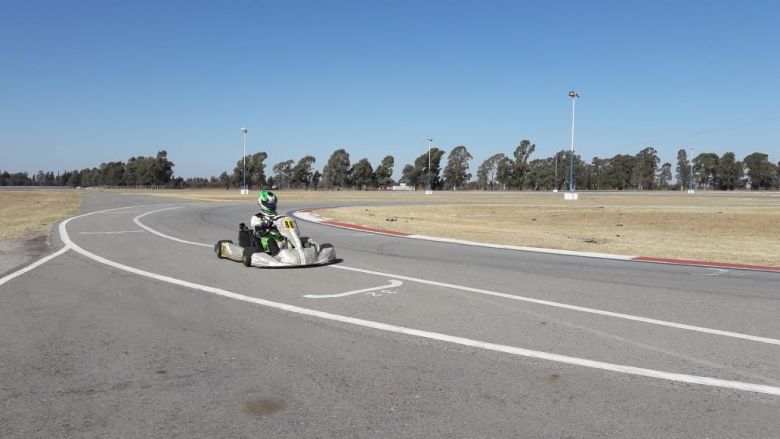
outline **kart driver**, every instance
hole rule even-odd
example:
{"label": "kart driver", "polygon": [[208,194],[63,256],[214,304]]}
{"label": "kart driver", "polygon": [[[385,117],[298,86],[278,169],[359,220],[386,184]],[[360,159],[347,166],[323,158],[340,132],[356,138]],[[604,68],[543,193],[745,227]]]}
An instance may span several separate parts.
{"label": "kart driver", "polygon": [[252,216],[250,223],[251,227],[259,238],[262,250],[271,255],[276,255],[279,251],[279,247],[276,241],[282,239],[282,236],[278,234],[274,227],[273,221],[277,214],[276,212],[277,198],[273,192],[265,190],[261,190],[258,195],[257,201],[261,211]]}

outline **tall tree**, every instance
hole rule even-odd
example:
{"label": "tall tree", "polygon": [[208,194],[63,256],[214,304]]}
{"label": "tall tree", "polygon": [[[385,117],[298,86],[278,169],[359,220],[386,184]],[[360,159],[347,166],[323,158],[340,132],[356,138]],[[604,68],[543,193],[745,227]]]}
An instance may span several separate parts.
{"label": "tall tree", "polygon": [[291,182],[296,185],[300,186],[302,184],[308,190],[313,174],[312,165],[316,160],[312,155],[307,155],[300,159],[292,170],[292,175]]}
{"label": "tall tree", "polygon": [[266,185],[265,166],[264,162],[267,157],[267,153],[263,152],[257,152],[259,153],[252,154],[238,160],[234,169],[234,183],[238,186],[242,186],[244,182],[243,176],[244,164],[246,165],[246,183],[249,188],[259,188]]}
{"label": "tall tree", "polygon": [[226,171],[223,171],[220,175],[218,179],[219,185],[223,187],[227,190],[231,189],[230,188],[230,178]]}
{"label": "tall tree", "polygon": [[485,189],[489,188],[491,191],[496,181],[496,174],[498,165],[506,156],[502,153],[497,153],[485,160],[479,167],[477,174],[477,181],[478,187]]}
{"label": "tall tree", "polygon": [[473,158],[465,146],[457,146],[450,152],[447,165],[443,172],[446,187],[457,190],[463,187],[471,177],[471,173],[468,173],[469,161]]}
{"label": "tall tree", "polygon": [[291,183],[293,172],[293,165],[295,164],[294,160],[290,159],[285,161],[280,162],[274,165],[272,169],[274,173],[276,185],[280,189],[289,187]]}
{"label": "tall tree", "polygon": [[159,185],[166,185],[171,179],[173,175],[173,171],[174,163],[168,160],[166,150],[160,150],[157,154],[152,166],[154,178],[154,184]]}
{"label": "tall tree", "polygon": [[[439,189],[442,185],[442,179],[438,176],[441,170],[440,165],[441,159],[446,152],[436,147],[433,147],[425,152],[414,161],[414,171],[411,175],[415,181],[415,188],[419,185],[427,187],[430,177],[430,184],[432,189]],[[429,160],[430,162],[430,170],[429,167]]]}
{"label": "tall tree", "polygon": [[653,189],[655,185],[657,171],[660,160],[657,156],[657,151],[652,147],[646,147],[637,154],[635,161],[636,165],[634,169],[636,185],[637,189]]}
{"label": "tall tree", "polygon": [[336,149],[331,155],[323,170],[323,177],[328,186],[340,188],[343,186],[348,186],[349,184],[350,161],[349,154],[343,149]]}
{"label": "tall tree", "polygon": [[772,187],[775,169],[773,164],[769,162],[767,154],[755,152],[745,157],[743,161],[748,176],[750,180],[751,187],[753,190],[762,188],[767,189]]}
{"label": "tall tree", "polygon": [[718,176],[717,174],[719,158],[717,154],[713,153],[701,153],[693,159],[693,167],[695,172],[697,172],[698,180],[700,186],[712,187],[717,184]]}
{"label": "tall tree", "polygon": [[374,185],[374,172],[372,166],[367,158],[363,158],[356,163],[352,168],[350,173],[351,175],[351,179],[357,188],[364,190]]}
{"label": "tall tree", "polygon": [[633,180],[634,170],[636,163],[636,157],[634,156],[623,154],[618,154],[610,159],[610,166],[608,170],[604,172],[604,181],[613,188],[623,190],[628,189],[634,186]]}
{"label": "tall tree", "polygon": [[496,174],[496,178],[497,182],[501,184],[503,189],[513,188],[515,184],[514,171],[514,161],[508,157],[504,156],[497,164]]}
{"label": "tall tree", "polygon": [[322,174],[317,170],[316,169],[312,175],[311,182],[313,186],[315,191],[317,190],[321,180]]}
{"label": "tall tree", "polygon": [[251,186],[257,188],[263,187],[266,185],[265,166],[264,162],[267,157],[267,152],[259,152],[252,155],[251,156],[247,164],[248,181]]}
{"label": "tall tree", "polygon": [[688,160],[687,153],[685,149],[679,149],[677,155],[677,159],[676,172],[675,176],[678,184],[681,190],[687,186],[690,190],[691,173],[690,164]]}
{"label": "tall tree", "polygon": [[411,164],[408,164],[403,167],[401,179],[400,182],[404,183],[408,186],[417,188],[420,183],[420,176],[417,169]]}
{"label": "tall tree", "polygon": [[591,162],[591,187],[596,190],[613,188],[609,184],[605,184],[604,177],[609,171],[611,164],[611,159],[601,159],[597,157],[594,157]]}
{"label": "tall tree", "polygon": [[392,177],[394,164],[394,158],[391,154],[382,159],[381,164],[376,168],[375,172],[375,180],[377,185],[381,187],[387,187],[392,185],[393,183]]}
{"label": "tall tree", "polygon": [[668,189],[672,178],[671,163],[665,162],[661,167],[657,177],[657,186],[662,189]]}
{"label": "tall tree", "polygon": [[719,177],[718,184],[718,189],[725,190],[733,190],[740,185],[742,174],[742,163],[737,161],[733,152],[725,152],[719,161],[717,173]]}
{"label": "tall tree", "polygon": [[535,150],[535,144],[533,144],[528,140],[524,138],[516,148],[513,154],[515,158],[514,163],[515,168],[513,174],[514,186],[515,186],[521,189],[527,184],[526,177],[528,170],[528,160],[530,156]]}

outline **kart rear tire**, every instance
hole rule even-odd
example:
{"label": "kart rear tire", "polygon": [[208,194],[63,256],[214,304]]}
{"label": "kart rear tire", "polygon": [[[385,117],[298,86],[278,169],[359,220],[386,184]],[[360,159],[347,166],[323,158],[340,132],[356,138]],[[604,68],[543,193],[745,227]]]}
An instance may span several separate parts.
{"label": "kart rear tire", "polygon": [[233,244],[231,240],[219,240],[215,245],[215,246],[214,250],[218,258],[221,259],[226,257],[222,255],[222,244],[225,243],[229,243]]}
{"label": "kart rear tire", "polygon": [[247,267],[251,267],[252,257],[252,255],[257,252],[254,248],[248,247],[244,249],[242,255],[242,260],[243,264]]}

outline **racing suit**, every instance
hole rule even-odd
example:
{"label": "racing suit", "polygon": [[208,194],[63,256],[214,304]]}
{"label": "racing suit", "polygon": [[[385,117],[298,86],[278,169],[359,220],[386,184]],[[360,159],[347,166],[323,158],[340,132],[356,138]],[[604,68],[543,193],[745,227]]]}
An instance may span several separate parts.
{"label": "racing suit", "polygon": [[257,214],[253,215],[249,224],[259,238],[258,247],[261,247],[263,251],[271,255],[276,255],[279,251],[279,246],[276,241],[283,239],[282,237],[275,228],[273,221],[271,216],[266,215],[260,211]]}

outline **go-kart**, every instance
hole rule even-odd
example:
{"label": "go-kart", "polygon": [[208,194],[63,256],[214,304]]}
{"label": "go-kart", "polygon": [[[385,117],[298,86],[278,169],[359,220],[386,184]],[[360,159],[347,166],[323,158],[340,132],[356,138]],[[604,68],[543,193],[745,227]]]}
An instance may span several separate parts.
{"label": "go-kart", "polygon": [[[297,223],[292,217],[280,215],[271,219],[266,229],[259,227],[247,228],[244,223],[239,224],[238,243],[234,243],[230,240],[221,240],[216,243],[214,249],[218,258],[225,258],[241,262],[248,267],[293,267],[328,264],[336,260],[335,249],[330,243],[319,244],[310,238],[300,236]],[[268,249],[264,249],[262,243],[262,236],[268,233],[277,238]]]}

